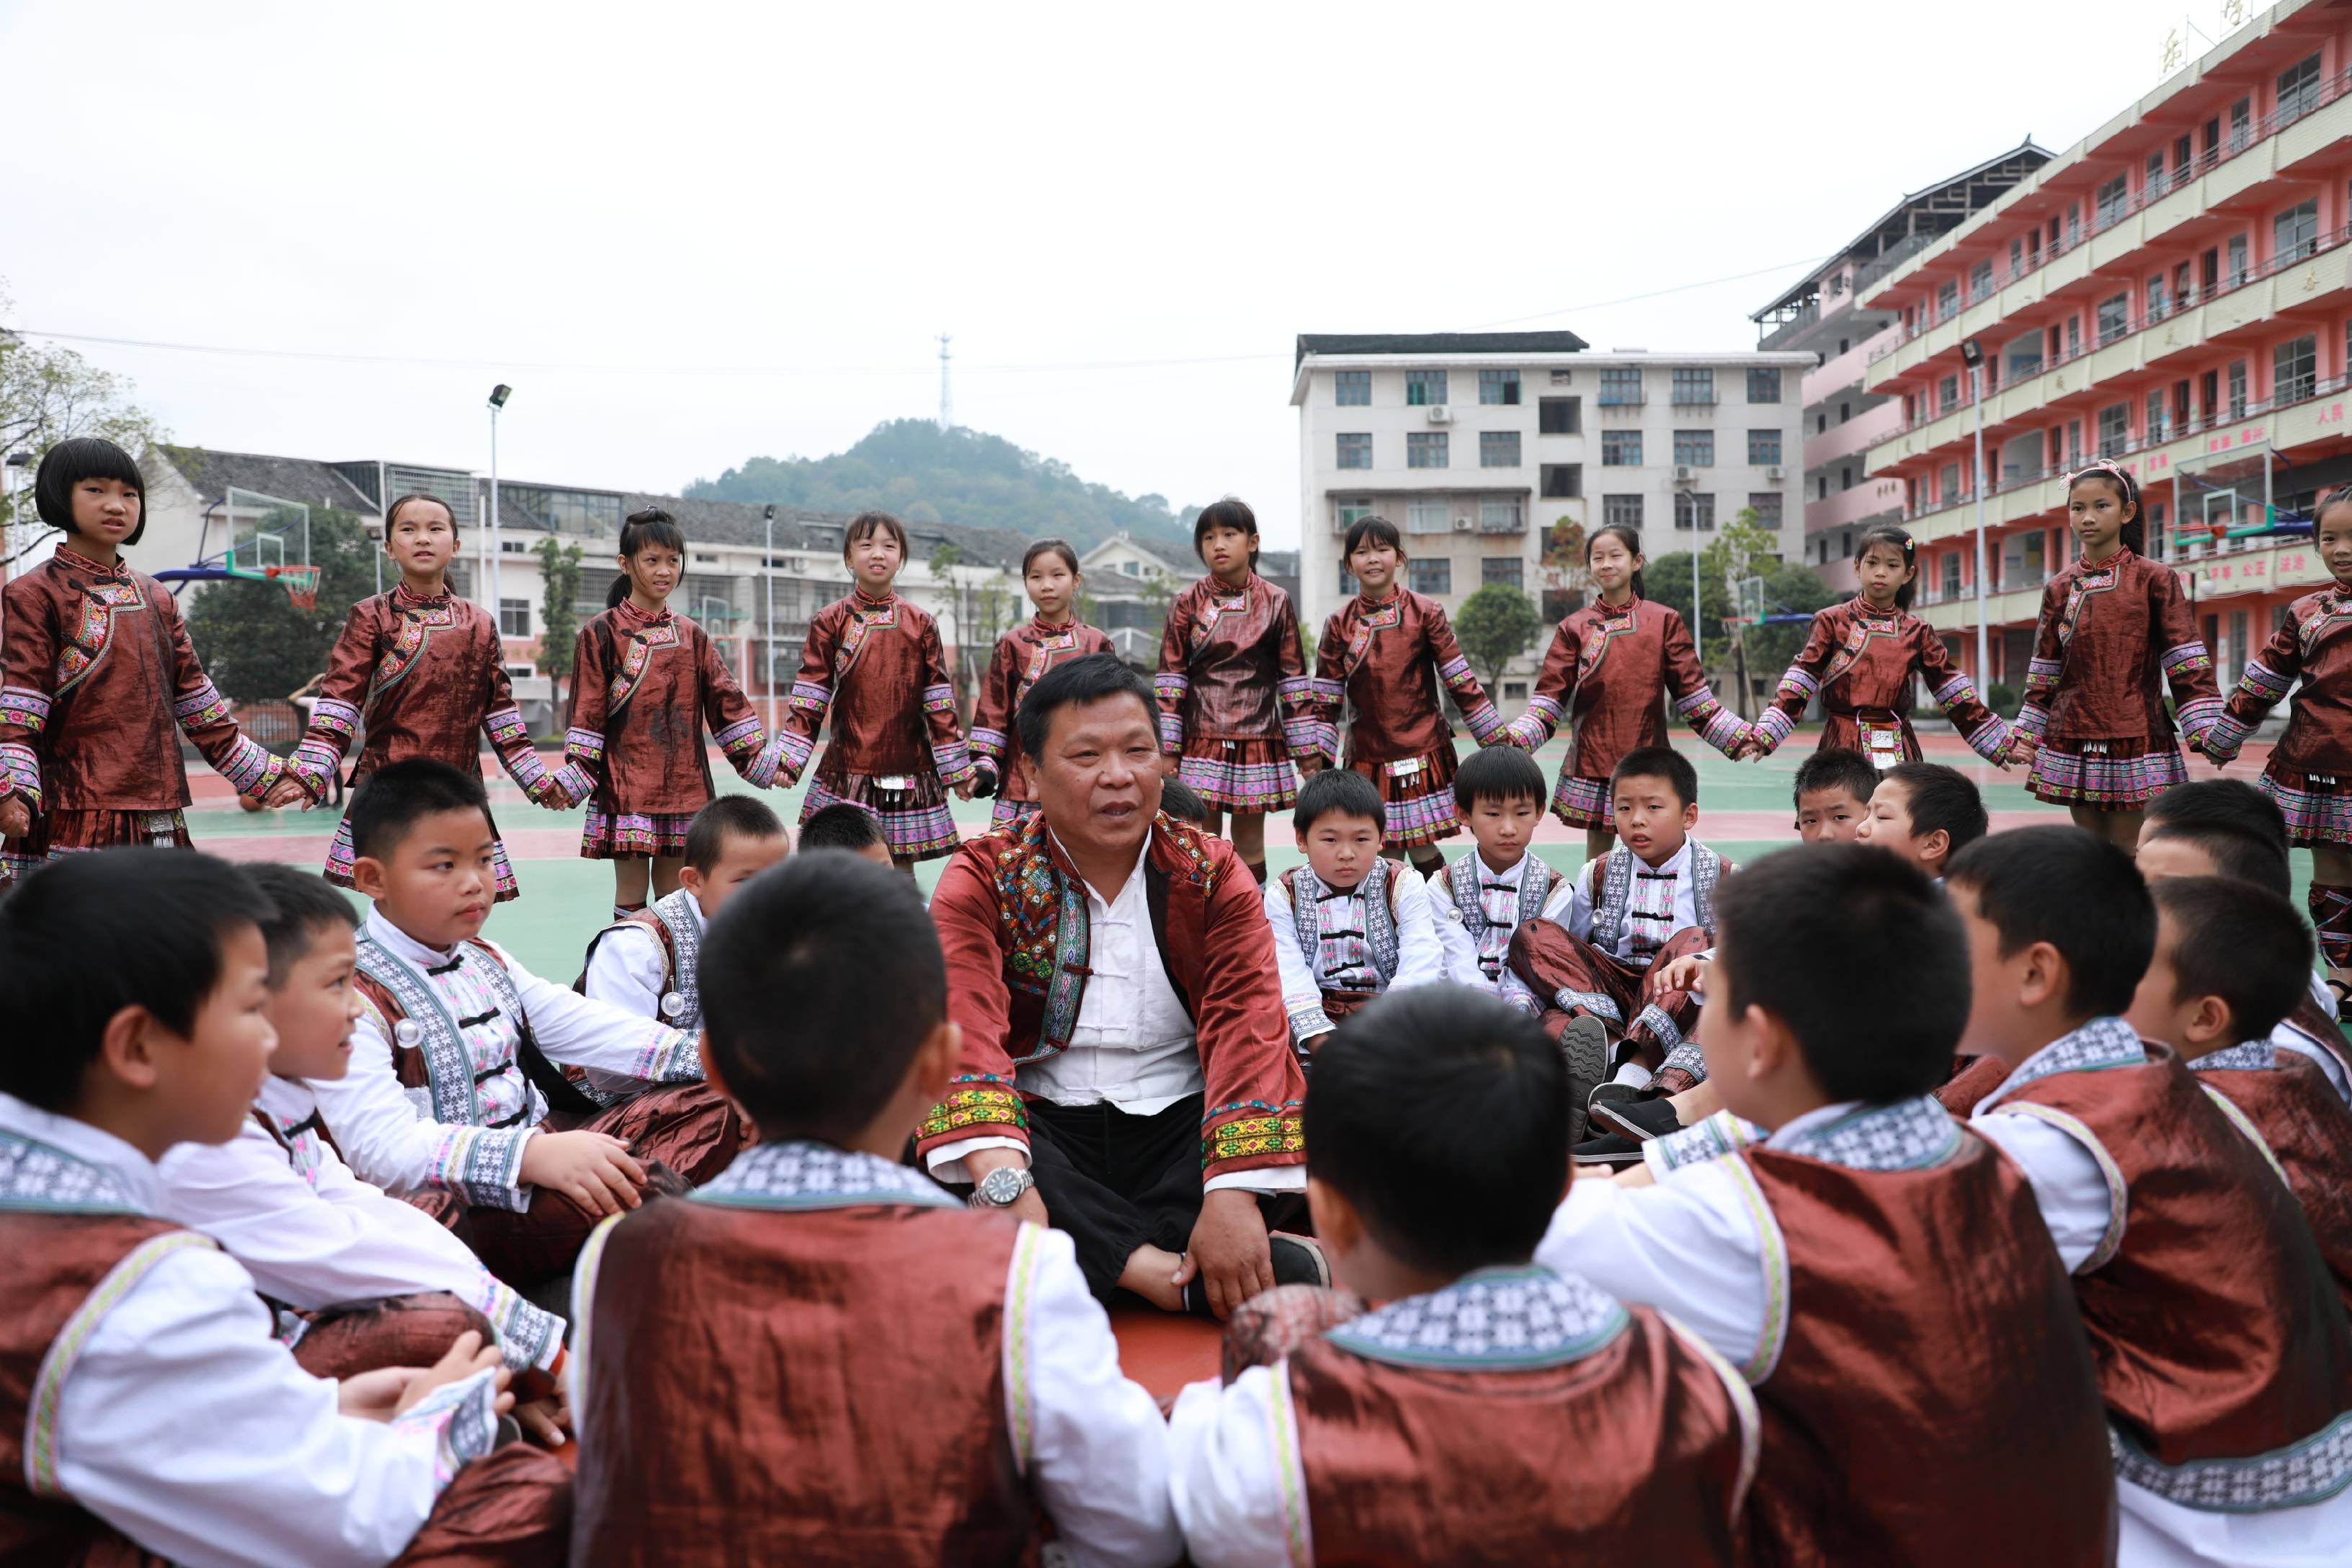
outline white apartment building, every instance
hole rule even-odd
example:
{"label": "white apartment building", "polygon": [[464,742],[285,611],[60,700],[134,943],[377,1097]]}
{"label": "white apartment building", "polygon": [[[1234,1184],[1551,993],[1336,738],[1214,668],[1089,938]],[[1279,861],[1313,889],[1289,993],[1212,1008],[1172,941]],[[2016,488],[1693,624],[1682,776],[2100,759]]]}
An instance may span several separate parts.
{"label": "white apartment building", "polygon": [[1485,583],[1505,583],[1534,596],[1550,619],[1570,609],[1564,584],[1541,566],[1545,533],[1564,521],[1589,528],[1622,521],[1642,529],[1648,555],[1685,552],[1750,507],[1793,559],[1802,542],[1797,506],[1802,437],[1799,379],[1815,362],[1811,353],[1654,353],[1643,350],[1592,351],[1572,331],[1299,336],[1291,403],[1299,409],[1302,497],[1301,616],[1315,627],[1355,590],[1339,554],[1347,528],[1367,512],[1390,518],[1406,535],[1409,587],[1439,599],[1450,613]]}

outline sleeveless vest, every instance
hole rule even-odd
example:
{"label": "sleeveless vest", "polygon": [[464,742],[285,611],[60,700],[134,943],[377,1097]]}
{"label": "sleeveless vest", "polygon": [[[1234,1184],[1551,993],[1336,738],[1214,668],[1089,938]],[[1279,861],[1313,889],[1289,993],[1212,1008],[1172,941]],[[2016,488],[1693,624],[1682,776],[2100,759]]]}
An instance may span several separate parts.
{"label": "sleeveless vest", "polygon": [[108,1171],[28,1138],[0,1131],[0,1250],[11,1262],[0,1274],[0,1564],[159,1563],[58,1489],[56,1424],[59,1399],[77,1353],[113,1303],[162,1259],[185,1247],[214,1246],[209,1239],[141,1212]]}
{"label": "sleeveless vest", "polygon": [[1733,1562],[1737,1516],[1756,1458],[1753,1396],[1728,1365],[1648,1309],[1629,1309],[1583,1282],[1530,1266],[1478,1271],[1439,1291],[1391,1303],[1330,1331],[1274,1367],[1278,1422],[1286,1403],[1297,1429],[1303,1513],[1286,1521],[1294,1562],[1341,1564],[1612,1562],[1703,1564]]}
{"label": "sleeveless vest", "polygon": [[[391,1052],[395,1075],[421,1112],[444,1124],[485,1126],[474,1086],[479,1081],[462,1037],[459,1021],[415,969],[362,933],[358,942],[354,984],[377,1009],[392,1031]],[[485,969],[496,1006],[516,1025],[517,1045],[514,1064],[527,1080],[524,1106],[498,1125],[499,1129],[543,1121],[550,1108],[590,1113],[611,1101],[581,1078],[561,1069],[538,1048],[518,993],[503,962],[487,942],[471,938],[465,943],[490,961]]]}
{"label": "sleeveless vest", "polygon": [[[1633,852],[1621,845],[1608,852],[1596,879],[1591,943],[1612,957],[1616,952],[1630,911],[1634,873],[1640,863]],[[1697,926],[1711,936],[1715,930],[1712,900],[1722,875],[1734,868],[1707,846],[1690,840],[1689,869]],[[1638,953],[1628,962],[1646,967],[1650,955]]]}
{"label": "sleeveless vest", "polygon": [[1003,1338],[1007,1273],[1026,1232],[1010,1215],[974,1215],[909,1170],[812,1144],[786,1143],[745,1152],[719,1180],[688,1197],[661,1199],[604,1224],[582,1257],[572,1351],[583,1373],[573,1563],[1016,1563],[1031,1548],[1034,1513],[1024,1473],[1026,1435],[1008,1426]]}
{"label": "sleeveless vest", "polygon": [[2074,1277],[2074,1294],[2097,1366],[2119,1478],[2184,1506],[2243,1511],[2299,1506],[2352,1483],[2352,1330],[2294,1198],[2257,1144],[2242,1134],[2168,1048],[2143,1046],[2119,1020],[2097,1020],[2019,1070],[2025,1077],[1986,1102],[1979,1114],[2034,1115],[2072,1133],[2094,1155],[2107,1178],[2112,1212],[2108,1237]]}
{"label": "sleeveless vest", "polygon": [[692,891],[682,887],[648,906],[605,926],[592,939],[584,956],[582,973],[572,989],[584,995],[587,969],[604,938],[630,926],[648,930],[654,934],[664,958],[663,1003],[675,994],[680,1008],[675,1016],[664,1011],[658,1021],[687,1033],[698,1032],[701,1026],[698,977],[699,943],[703,931],[696,914],[681,902],[693,898]]}
{"label": "sleeveless vest", "polygon": [[[1365,913],[1367,944],[1383,991],[1393,980],[1399,965],[1399,935],[1396,910],[1396,870],[1392,862],[1377,858],[1359,889]],[[1319,953],[1322,941],[1318,903],[1329,889],[1306,865],[1282,871],[1282,882],[1292,901],[1295,929],[1302,952],[1320,983]]]}
{"label": "sleeveless vest", "polygon": [[2352,1311],[2352,1108],[2340,1100],[2315,1064],[2293,1052],[2276,1049],[2265,1038],[2202,1058],[2189,1065],[2199,1080],[2244,1116],[2273,1160],[2302,1208],[2348,1313]]}
{"label": "sleeveless vest", "polygon": [[2021,1172],[1928,1099],[1869,1108],[1785,1144],[1752,1146],[1729,1156],[1744,1186],[1759,1194],[1773,1312],[1755,1366],[1765,1440],[1749,1511],[1757,1563],[1829,1565],[1900,1562],[1924,1568],[1974,1568],[2018,1557],[2029,1537],[2034,1562],[2101,1563],[2116,1526],[2108,1441],[2095,1373],[2066,1277]]}
{"label": "sleeveless vest", "polygon": [[[1474,948],[1481,952],[1481,972],[1486,971],[1483,944],[1493,924],[1486,919],[1479,888],[1486,871],[1475,851],[1454,862],[1447,869],[1447,889]],[[1525,857],[1519,880],[1517,916],[1513,929],[1540,916],[1559,878],[1546,863],[1529,852]],[[1503,954],[1496,953],[1495,970],[1486,973],[1489,980],[1499,978]]]}

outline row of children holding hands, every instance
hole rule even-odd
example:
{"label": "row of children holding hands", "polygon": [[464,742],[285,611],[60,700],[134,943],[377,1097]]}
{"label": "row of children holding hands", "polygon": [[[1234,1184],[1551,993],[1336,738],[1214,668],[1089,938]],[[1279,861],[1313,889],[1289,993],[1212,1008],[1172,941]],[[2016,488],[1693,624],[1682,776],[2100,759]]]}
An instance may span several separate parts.
{"label": "row of children holding hands", "polygon": [[[696,824],[688,942],[639,920],[600,939],[588,969],[627,970],[635,1014],[541,983],[478,937],[496,866],[479,783],[425,762],[372,777],[352,807],[363,924],[316,879],[183,856],[72,856],[28,878],[0,913],[0,1227],[18,1260],[1,1293],[6,1546],[29,1560],[68,1558],[110,1534],[183,1562],[554,1561],[568,1530],[573,1562],[1014,1560],[1043,1514],[1078,1562],[1527,1561],[1616,1548],[1683,1560],[2054,1562],[2320,1563],[2352,1525],[2352,1114],[2308,1016],[2309,935],[2285,899],[2283,833],[2244,786],[2193,786],[2147,833],[2151,890],[2122,850],[2071,828],[2026,828],[1948,849],[1930,772],[1803,780],[1799,811],[1910,848],[1815,843],[1722,875],[1710,892],[1689,1028],[1709,1113],[1643,1143],[1630,1172],[1570,1182],[1574,1063],[1546,1035],[1574,1002],[1512,996],[1517,931],[1491,984],[1403,988],[1317,1032],[1306,1105],[1308,1208],[1339,1290],[1285,1286],[1234,1315],[1223,1377],[1184,1391],[1168,1422],[1130,1381],[1063,1235],[965,1207],[899,1161],[957,1062],[937,934],[907,879],[839,852],[793,857],[755,801],[735,796]],[[436,1211],[384,1198],[333,1104],[357,1057],[390,1059],[443,1158],[405,1185],[451,1199]],[[562,1442],[566,1388],[578,1484],[499,1426]],[[882,858],[871,818],[845,811],[824,827]],[[646,1016],[683,987],[699,1043]],[[439,1121],[453,1063],[483,1103]],[[507,1120],[524,1164],[481,1156]],[[1622,773],[1614,793],[1635,822],[1644,781]]]}

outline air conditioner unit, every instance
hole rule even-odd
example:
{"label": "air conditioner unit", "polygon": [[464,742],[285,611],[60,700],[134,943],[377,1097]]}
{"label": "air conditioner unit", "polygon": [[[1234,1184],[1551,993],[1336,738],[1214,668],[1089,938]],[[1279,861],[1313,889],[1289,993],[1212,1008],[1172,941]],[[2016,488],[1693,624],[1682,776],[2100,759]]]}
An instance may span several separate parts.
{"label": "air conditioner unit", "polygon": [[1429,423],[1434,425],[1451,424],[1452,420],[1450,405],[1437,405],[1429,406],[1427,410],[1427,418]]}
{"label": "air conditioner unit", "polygon": [[1767,481],[1779,482],[1785,479],[1785,469],[1783,466],[1778,465],[1770,465],[1766,469]]}
{"label": "air conditioner unit", "polygon": [[1457,516],[1454,521],[1454,531],[1457,532],[1470,532],[1475,530],[1475,521],[1468,516]]}
{"label": "air conditioner unit", "polygon": [[1677,464],[1674,467],[1673,475],[1675,482],[1679,483],[1694,482],[1696,479],[1695,468],[1691,465]]}

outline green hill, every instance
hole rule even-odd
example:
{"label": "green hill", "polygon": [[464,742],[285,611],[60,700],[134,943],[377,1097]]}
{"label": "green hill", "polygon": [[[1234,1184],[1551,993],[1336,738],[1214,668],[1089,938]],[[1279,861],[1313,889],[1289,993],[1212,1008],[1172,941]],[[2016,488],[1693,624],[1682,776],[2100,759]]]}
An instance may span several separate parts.
{"label": "green hill", "polygon": [[698,479],[683,492],[692,498],[788,505],[839,513],[882,507],[908,520],[1009,529],[1029,536],[1060,535],[1085,550],[1119,531],[1190,548],[1190,525],[1199,508],[1174,509],[1158,493],[1134,497],[1079,479],[1066,464],[1018,447],[1002,437],[962,427],[942,430],[930,419],[907,418],[883,422],[846,451],[820,458],[756,457],[712,479]]}

